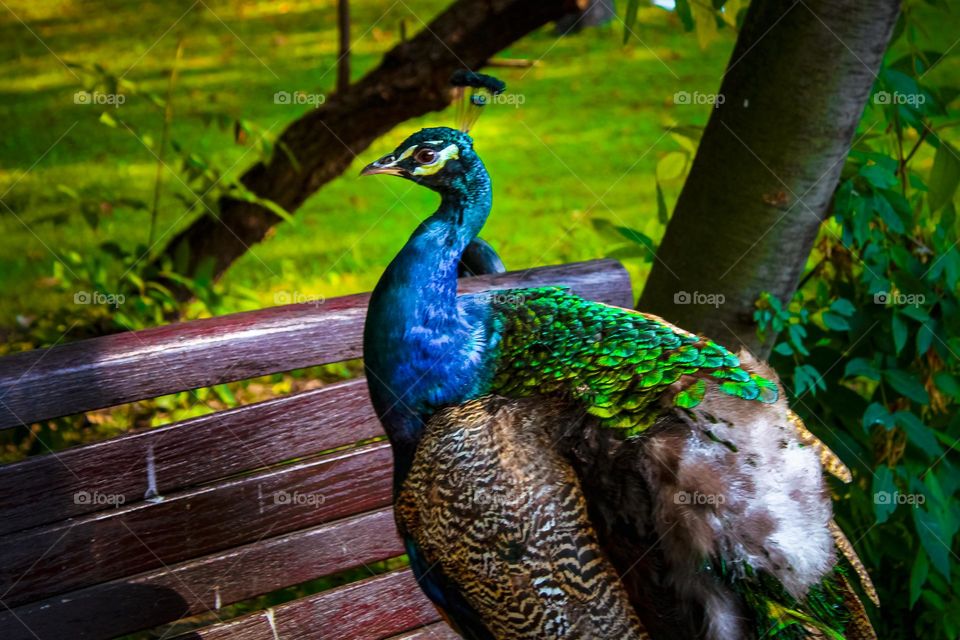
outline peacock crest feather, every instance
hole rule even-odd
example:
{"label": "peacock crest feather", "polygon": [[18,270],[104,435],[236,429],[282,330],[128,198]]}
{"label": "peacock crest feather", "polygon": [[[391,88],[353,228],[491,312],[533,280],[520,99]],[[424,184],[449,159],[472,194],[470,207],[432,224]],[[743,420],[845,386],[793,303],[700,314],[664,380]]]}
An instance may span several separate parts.
{"label": "peacock crest feather", "polygon": [[483,110],[492,100],[496,96],[503,92],[506,87],[505,83],[495,77],[467,70],[461,69],[453,73],[450,81],[454,89],[454,99],[457,105],[456,118],[457,128],[464,133],[468,133],[473,127]]}

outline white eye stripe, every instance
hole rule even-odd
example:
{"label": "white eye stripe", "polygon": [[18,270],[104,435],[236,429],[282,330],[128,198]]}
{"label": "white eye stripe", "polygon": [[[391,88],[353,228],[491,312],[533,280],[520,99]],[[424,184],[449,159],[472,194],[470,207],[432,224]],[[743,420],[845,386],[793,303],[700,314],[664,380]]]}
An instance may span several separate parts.
{"label": "white eye stripe", "polygon": [[403,160],[411,156],[417,148],[418,145],[412,145],[403,152],[395,161],[395,163]]}

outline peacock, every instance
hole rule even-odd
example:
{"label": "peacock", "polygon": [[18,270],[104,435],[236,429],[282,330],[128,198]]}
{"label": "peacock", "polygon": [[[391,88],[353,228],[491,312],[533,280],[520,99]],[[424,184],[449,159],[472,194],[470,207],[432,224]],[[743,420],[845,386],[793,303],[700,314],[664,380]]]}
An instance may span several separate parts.
{"label": "peacock", "polygon": [[371,296],[362,340],[370,397],[394,449],[394,517],[420,586],[457,633],[470,639],[813,638],[876,638],[854,584],[876,603],[869,575],[834,521],[824,469],[849,482],[849,470],[790,412],[775,374],[763,363],[645,313],[588,301],[563,288],[544,287],[458,295],[457,278],[465,253],[490,257],[491,249],[476,239],[492,208],[491,180],[468,132],[478,111],[504,84],[488,76],[462,71],[453,82],[467,105],[460,128],[428,127],[408,137],[393,152],[366,166],[360,175],[385,174],[403,177],[439,193],[440,205],[415,231],[386,269]]}

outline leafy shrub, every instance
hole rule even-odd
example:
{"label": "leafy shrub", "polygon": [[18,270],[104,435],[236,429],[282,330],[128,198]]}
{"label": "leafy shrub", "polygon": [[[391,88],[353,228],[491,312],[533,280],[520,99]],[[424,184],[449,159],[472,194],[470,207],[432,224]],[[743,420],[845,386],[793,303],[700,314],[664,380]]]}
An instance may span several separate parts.
{"label": "leafy shrub", "polygon": [[[960,476],[956,446],[960,440],[960,251],[958,247],[958,220],[953,199],[960,177],[960,153],[939,135],[950,124],[943,119],[956,91],[925,85],[922,79],[941,55],[921,50],[911,41],[911,53],[886,65],[874,89],[873,104],[881,110],[889,133],[864,140],[849,156],[833,201],[832,218],[825,223],[811,260],[815,263],[789,305],[767,295],[758,302],[755,316],[761,330],[780,334],[771,361],[791,393],[791,404],[811,429],[854,468],[855,482],[849,486],[837,486],[836,514],[872,571],[881,596],[879,637],[957,638],[960,634],[960,600],[951,585],[959,573],[957,534],[960,524]],[[917,159],[926,146],[935,155],[930,171],[919,170]]]}

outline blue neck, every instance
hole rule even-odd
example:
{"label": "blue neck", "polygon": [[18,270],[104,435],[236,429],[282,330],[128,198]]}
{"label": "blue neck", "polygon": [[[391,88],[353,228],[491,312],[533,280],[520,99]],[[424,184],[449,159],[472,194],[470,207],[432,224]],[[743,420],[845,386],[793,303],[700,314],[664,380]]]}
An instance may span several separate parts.
{"label": "blue neck", "polygon": [[437,408],[465,399],[477,384],[482,342],[478,343],[476,326],[484,321],[474,311],[462,309],[457,301],[457,267],[463,251],[483,226],[491,207],[490,179],[480,160],[474,157],[463,176],[441,194],[440,208],[417,228],[407,243],[386,270],[371,295],[364,335],[364,358],[372,401],[394,447],[397,477],[404,477],[423,430],[424,422]]}

